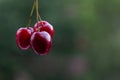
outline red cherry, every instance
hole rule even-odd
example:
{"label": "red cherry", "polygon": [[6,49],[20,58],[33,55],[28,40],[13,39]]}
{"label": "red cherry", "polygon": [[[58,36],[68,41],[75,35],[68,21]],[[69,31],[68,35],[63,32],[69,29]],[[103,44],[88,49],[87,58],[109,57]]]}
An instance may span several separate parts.
{"label": "red cherry", "polygon": [[44,55],[48,54],[48,53],[50,50],[52,44],[52,40],[51,37],[47,32],[43,31],[41,32],[34,32],[31,37],[30,42],[32,48],[35,53],[39,55]]}
{"label": "red cherry", "polygon": [[41,21],[37,22],[34,26],[34,31],[44,31],[48,32],[51,36],[53,39],[54,33],[54,29],[52,25],[46,21]]}
{"label": "red cherry", "polygon": [[23,50],[28,50],[26,49],[30,48],[30,38],[33,32],[33,28],[29,27],[30,28],[19,28],[16,33],[16,42],[18,47]]}

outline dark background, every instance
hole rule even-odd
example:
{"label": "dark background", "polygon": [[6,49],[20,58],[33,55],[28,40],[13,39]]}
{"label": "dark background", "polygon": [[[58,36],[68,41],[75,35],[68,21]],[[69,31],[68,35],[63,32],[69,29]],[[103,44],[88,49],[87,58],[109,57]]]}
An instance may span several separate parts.
{"label": "dark background", "polygon": [[[39,11],[42,19],[47,21],[51,23],[54,27],[55,31],[55,36],[54,36],[52,48],[48,56],[38,56],[31,50],[23,51],[19,49],[16,45],[15,38],[16,31],[21,27],[25,27],[28,21],[31,8],[34,0],[0,0],[0,80],[120,80],[120,0],[39,0]],[[36,22],[35,12],[34,14],[31,26],[33,26]]]}

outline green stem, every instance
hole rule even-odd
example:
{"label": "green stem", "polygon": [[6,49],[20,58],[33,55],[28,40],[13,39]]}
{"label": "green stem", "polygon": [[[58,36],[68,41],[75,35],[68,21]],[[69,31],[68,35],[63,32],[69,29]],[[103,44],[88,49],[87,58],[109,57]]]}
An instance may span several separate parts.
{"label": "green stem", "polygon": [[29,18],[27,27],[31,27],[30,26],[32,20],[32,17],[35,6],[35,0],[32,7],[32,9],[30,14],[30,18]]}
{"label": "green stem", "polygon": [[35,0],[36,4],[36,18],[38,22],[39,20],[42,21],[41,17],[40,16],[39,12],[38,8],[39,10],[38,5],[38,0]]}
{"label": "green stem", "polygon": [[40,18],[40,13],[39,15],[39,20],[42,21],[41,16]]}
{"label": "green stem", "polygon": [[38,0],[35,0],[36,4],[36,20],[39,21],[39,18],[38,15],[39,17],[38,12]]}

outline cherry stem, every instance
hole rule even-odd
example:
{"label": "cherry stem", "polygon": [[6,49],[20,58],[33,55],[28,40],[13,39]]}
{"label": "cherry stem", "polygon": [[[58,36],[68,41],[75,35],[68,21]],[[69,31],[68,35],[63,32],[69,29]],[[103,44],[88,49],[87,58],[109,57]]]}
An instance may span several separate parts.
{"label": "cherry stem", "polygon": [[39,15],[39,20],[42,21],[41,16],[40,18],[40,13]]}
{"label": "cherry stem", "polygon": [[32,17],[35,6],[35,0],[32,7],[32,9],[30,14],[30,18],[29,18],[27,27],[31,27],[30,26],[32,20]]}
{"label": "cherry stem", "polygon": [[36,18],[38,22],[39,20],[42,21],[41,17],[40,16],[39,12],[38,8],[39,10],[38,5],[38,0],[35,0],[36,4]]}
{"label": "cherry stem", "polygon": [[38,22],[39,17],[38,19],[38,0],[35,0],[36,4],[36,19]]}

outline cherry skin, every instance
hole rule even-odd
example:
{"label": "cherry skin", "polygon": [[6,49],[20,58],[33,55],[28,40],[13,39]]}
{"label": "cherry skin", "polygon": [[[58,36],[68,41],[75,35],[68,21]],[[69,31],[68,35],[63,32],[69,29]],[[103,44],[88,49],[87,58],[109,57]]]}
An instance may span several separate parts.
{"label": "cherry skin", "polygon": [[45,31],[49,33],[53,39],[54,33],[54,29],[52,25],[46,21],[38,21],[34,26],[34,31],[41,31],[39,32],[44,31]]}
{"label": "cherry skin", "polygon": [[32,48],[35,53],[39,55],[47,55],[50,50],[52,44],[52,40],[50,35],[48,35],[50,34],[44,31],[40,32],[34,32],[31,37],[30,42]]}
{"label": "cherry skin", "polygon": [[18,47],[23,50],[26,50],[30,48],[30,38],[33,32],[33,28],[29,27],[27,28],[19,28],[16,33],[16,42]]}

